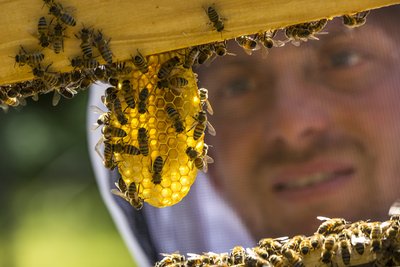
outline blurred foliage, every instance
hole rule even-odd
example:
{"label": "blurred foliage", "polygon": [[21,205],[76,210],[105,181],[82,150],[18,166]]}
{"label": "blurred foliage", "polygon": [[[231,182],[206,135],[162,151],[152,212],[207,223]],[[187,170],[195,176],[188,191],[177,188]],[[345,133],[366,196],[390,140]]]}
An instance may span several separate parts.
{"label": "blurred foliage", "polygon": [[0,112],[0,145],[1,149],[0,160],[0,267],[39,267],[55,266],[60,267],[69,266],[133,266],[134,263],[115,227],[99,195],[89,159],[86,137],[86,116],[87,92],[78,94],[73,100],[62,99],[56,108],[51,105],[52,94],[41,96],[38,102],[29,100],[26,107],[10,110],[6,113]]}

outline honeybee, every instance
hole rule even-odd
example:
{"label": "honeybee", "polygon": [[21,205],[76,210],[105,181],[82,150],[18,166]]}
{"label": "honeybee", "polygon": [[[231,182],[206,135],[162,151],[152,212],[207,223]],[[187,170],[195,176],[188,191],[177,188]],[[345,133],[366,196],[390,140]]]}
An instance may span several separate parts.
{"label": "honeybee", "polygon": [[124,80],[122,83],[121,90],[122,88],[122,94],[128,107],[134,109],[136,105],[135,99],[134,98],[135,90],[134,90],[132,85],[129,80]]}
{"label": "honeybee", "polygon": [[42,52],[38,51],[30,52],[29,54],[21,45],[20,48],[19,55],[18,53],[15,57],[16,64],[17,62],[19,66],[23,66],[26,64],[27,64],[32,67],[34,67],[40,64],[40,62],[44,60],[44,55]]}
{"label": "honeybee", "polygon": [[163,156],[157,156],[152,165],[152,171],[151,169],[152,175],[152,182],[155,184],[160,184],[162,179],[162,177],[161,173],[164,165],[164,161],[162,157]]}
{"label": "honeybee", "polygon": [[193,117],[195,120],[194,124],[192,126],[188,131],[189,131],[194,128],[194,131],[193,136],[194,140],[198,140],[203,134],[205,132],[206,126],[208,129],[209,134],[210,134],[214,136],[216,135],[216,132],[214,128],[211,124],[207,119],[207,116],[205,111],[201,110],[197,115]]}
{"label": "honeybee", "polygon": [[325,27],[327,23],[327,19],[320,19],[322,20],[311,22],[298,24],[290,26],[285,29],[285,34],[287,38],[287,41],[291,41],[292,45],[298,46],[300,45],[300,41],[304,41],[305,42],[309,39],[319,40],[320,39],[314,35],[317,34],[322,34],[321,30]]}
{"label": "honeybee", "polygon": [[102,57],[108,64],[112,64],[112,57],[113,55],[109,47],[110,38],[109,40],[105,40],[101,31],[99,29],[97,35],[94,36],[93,41],[94,44],[100,53]]}
{"label": "honeybee", "polygon": [[240,246],[235,246],[232,250],[230,254],[230,264],[235,265],[240,264],[244,264],[244,263],[246,252],[244,248]]}
{"label": "honeybee", "polygon": [[38,28],[39,44],[44,48],[49,46],[50,44],[50,40],[49,36],[48,25],[45,17],[43,16],[39,18],[38,24]]}
{"label": "honeybee", "polygon": [[76,21],[74,17],[71,14],[67,13],[61,5],[62,4],[57,4],[53,2],[49,4],[49,11],[52,15],[65,24],[69,26],[74,26],[76,25]]}
{"label": "honeybee", "polygon": [[306,237],[303,235],[298,235],[293,237],[284,244],[282,249],[289,249],[297,251],[299,248],[300,244]]}
{"label": "honeybee", "polygon": [[338,233],[343,230],[347,222],[344,219],[340,218],[335,218],[331,219],[326,217],[321,216],[317,216],[317,219],[324,221],[319,227],[317,231],[318,234],[328,235],[334,233]]}
{"label": "honeybee", "polygon": [[157,87],[160,88],[168,88],[173,89],[179,92],[183,89],[182,88],[188,85],[188,80],[182,77],[177,76],[173,76],[159,81],[157,83]]}
{"label": "honeybee", "polygon": [[58,85],[59,81],[60,73],[50,72],[48,70],[51,64],[48,66],[47,66],[45,70],[41,69],[40,65],[32,69],[32,72],[35,77],[42,79],[44,83],[49,90],[51,90]]}
{"label": "honeybee", "polygon": [[182,121],[178,111],[173,108],[172,106],[168,105],[166,107],[166,111],[169,118],[172,120],[173,124],[174,127],[177,133],[180,133],[184,131],[184,126],[183,121]]}
{"label": "honeybee", "polygon": [[80,39],[81,41],[80,47],[84,58],[92,58],[93,54],[92,47],[92,38],[93,30],[92,30],[88,28],[84,27],[77,33],[79,34],[75,34],[76,38]]}
{"label": "honeybee", "polygon": [[55,53],[57,54],[64,50],[64,33],[65,28],[63,28],[61,23],[58,23],[54,26],[53,33],[51,36],[51,39],[52,47]]}
{"label": "honeybee", "polygon": [[179,57],[175,56],[162,63],[159,70],[157,74],[157,76],[159,80],[163,80],[167,78],[170,74],[174,67],[178,65],[180,62],[180,61]]}
{"label": "honeybee", "polygon": [[[11,106],[18,106],[19,104],[19,100],[15,97],[8,97],[5,91],[0,90],[0,103],[4,105]],[[6,109],[8,108],[3,108],[3,107],[1,108]]]}
{"label": "honeybee", "polygon": [[224,19],[220,17],[216,10],[213,6],[208,6],[208,7],[206,10],[207,15],[211,23],[217,32],[222,32],[224,29],[224,25],[223,21]]}
{"label": "honeybee", "polygon": [[341,255],[342,260],[345,265],[349,265],[350,264],[351,254],[351,246],[350,242],[347,238],[347,237],[343,235],[339,235],[339,247]]}
{"label": "honeybee", "polygon": [[140,150],[136,146],[130,145],[125,145],[121,147],[121,149],[120,153],[132,155],[138,155],[140,154]]}
{"label": "honeybee", "polygon": [[143,114],[147,112],[147,100],[149,96],[149,91],[147,87],[146,87],[142,89],[139,94],[138,111],[141,114]]}
{"label": "honeybee", "polygon": [[144,74],[148,72],[149,68],[148,69],[148,64],[146,59],[137,49],[137,55],[133,56],[131,56],[134,66],[138,69]]}
{"label": "honeybee", "polygon": [[189,50],[188,51],[185,57],[185,61],[184,61],[182,66],[187,69],[193,67],[194,63],[195,63],[200,52],[198,47],[196,46],[194,47],[193,47]]}
{"label": "honeybee", "polygon": [[245,52],[249,55],[250,55],[255,51],[260,49],[260,47],[257,41],[258,40],[256,40],[250,36],[241,36],[236,38],[235,39],[235,40],[240,47],[242,47]]}
{"label": "honeybee", "polygon": [[336,238],[334,235],[330,235],[326,237],[323,244],[323,249],[321,255],[321,260],[322,262],[327,264],[331,262],[333,255],[336,250],[336,246],[337,246],[336,242]]}
{"label": "honeybee", "polygon": [[199,91],[200,102],[202,107],[206,106],[206,111],[211,115],[213,115],[213,110],[211,105],[208,99],[208,90],[205,88],[200,88]]}
{"label": "honeybee", "polygon": [[147,156],[149,153],[148,135],[148,131],[144,128],[142,127],[138,129],[138,137],[139,149],[142,155]]}
{"label": "honeybee", "polygon": [[95,130],[100,126],[105,125],[109,125],[111,117],[110,113],[102,110],[98,107],[93,105],[89,106],[90,110],[96,113],[100,114],[100,115],[97,120],[93,125],[91,128],[91,130]]}
{"label": "honeybee", "polygon": [[368,10],[369,11],[365,11],[350,15],[343,15],[343,24],[350,28],[353,28],[361,26],[365,24],[366,22],[366,18],[370,11]]}
{"label": "honeybee", "polygon": [[310,238],[306,238],[302,240],[299,246],[299,250],[302,256],[305,256],[309,254],[313,248]]}
{"label": "honeybee", "polygon": [[128,120],[125,116],[122,110],[122,106],[117,94],[118,90],[114,87],[108,87],[105,92],[107,92],[106,93],[105,97],[102,97],[102,100],[105,105],[109,110],[114,112],[117,118],[117,119],[121,125],[125,125],[128,121]]}
{"label": "honeybee", "polygon": [[303,267],[305,266],[301,257],[296,252],[291,249],[287,248],[284,248],[282,251],[282,255],[287,259],[290,265],[290,266]]}
{"label": "honeybee", "polygon": [[[114,145],[109,141],[111,140],[107,139],[103,136],[104,137],[101,137],[95,146],[95,150],[100,157],[102,160],[103,158],[103,163],[105,167],[112,170],[113,169],[117,166],[116,162],[114,160]],[[104,145],[103,155],[100,151],[101,144],[105,144]]]}
{"label": "honeybee", "polygon": [[199,54],[197,58],[197,63],[199,64],[203,64],[207,61],[210,60],[211,63],[213,61],[211,60],[214,54],[213,47],[213,46],[209,44],[205,44],[200,46],[199,47]]}
{"label": "honeybee", "polygon": [[143,206],[143,200],[139,195],[139,189],[134,182],[131,182],[130,184],[125,191],[122,191],[120,187],[118,186],[117,186],[119,190],[116,189],[112,189],[111,192],[115,195],[119,196],[127,201],[131,204],[131,206],[138,210],[140,210]]}
{"label": "honeybee", "polygon": [[228,52],[227,47],[227,41],[225,40],[221,42],[217,42],[213,44],[213,48],[214,52],[216,55],[221,57],[227,55],[237,56],[236,55],[236,54]]}
{"label": "honeybee", "polygon": [[269,260],[272,265],[272,266],[277,267],[283,267],[288,266],[288,265],[283,256],[279,255],[272,254],[269,258]]}
{"label": "honeybee", "polygon": [[274,38],[277,32],[277,30],[267,30],[269,31],[261,32],[257,33],[254,38],[261,44],[263,48],[262,51],[263,54],[261,55],[265,58],[268,54],[270,49],[274,47],[281,47],[285,45],[285,42],[278,40],[274,40]]}
{"label": "honeybee", "polygon": [[382,231],[381,227],[379,223],[374,223],[372,227],[371,234],[370,233],[371,245],[371,251],[373,252],[377,252],[381,250],[382,246],[382,240],[381,242],[382,235]]}
{"label": "honeybee", "polygon": [[114,137],[118,137],[122,138],[126,136],[127,136],[127,134],[123,129],[116,127],[108,125],[104,125],[102,129],[102,133],[106,139],[110,139]]}
{"label": "honeybee", "polygon": [[96,69],[98,66],[99,68],[99,63],[96,59],[92,58],[82,58],[81,56],[77,56],[71,59],[71,66],[75,68],[81,68],[92,69]]}
{"label": "honeybee", "polygon": [[59,103],[61,96],[62,96],[65,98],[70,99],[74,97],[77,93],[77,91],[73,88],[68,87],[61,85],[63,86],[55,87],[52,101],[52,105],[55,106]]}
{"label": "honeybee", "polygon": [[159,267],[176,266],[183,266],[183,265],[185,261],[185,256],[178,253],[174,253],[170,254],[161,253],[162,257],[163,256],[165,257],[160,261],[156,263],[155,267]]}
{"label": "honeybee", "polygon": [[271,256],[271,254],[275,254],[280,251],[282,247],[282,243],[279,241],[287,241],[288,239],[288,237],[281,237],[279,238],[274,238],[276,239],[271,238],[267,238],[261,239],[258,243],[259,247],[264,248]]}

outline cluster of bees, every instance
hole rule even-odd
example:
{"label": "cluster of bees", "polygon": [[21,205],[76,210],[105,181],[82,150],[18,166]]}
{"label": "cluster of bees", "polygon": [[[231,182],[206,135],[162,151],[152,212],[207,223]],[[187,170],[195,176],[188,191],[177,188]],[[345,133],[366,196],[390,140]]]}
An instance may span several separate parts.
{"label": "cluster of bees", "polygon": [[143,201],[158,207],[169,206],[181,200],[188,192],[195,179],[198,170],[206,172],[208,164],[213,162],[212,158],[207,155],[208,147],[204,142],[204,136],[206,129],[215,136],[215,128],[208,122],[207,113],[213,114],[212,106],[208,100],[208,91],[204,88],[198,89],[196,76],[192,71],[192,67],[195,62],[192,52],[196,48],[190,48],[183,50],[145,57],[138,51],[128,62],[120,63],[113,74],[108,74],[108,80],[109,86],[102,97],[102,101],[108,111],[103,111],[98,107],[91,108],[100,113],[97,121],[94,125],[94,129],[101,126],[102,136],[96,146],[96,150],[102,159],[105,167],[111,169],[118,167],[121,177],[112,192],[128,201],[134,208],[139,209],[143,207]]}
{"label": "cluster of bees", "polygon": [[354,223],[350,223],[340,218],[333,218],[317,217],[324,221],[313,236],[308,237],[301,235],[290,238],[286,237],[261,239],[256,247],[251,248],[235,247],[228,253],[217,254],[210,252],[201,255],[190,254],[186,257],[178,253],[168,254],[163,254],[164,258],[155,264],[156,267],[172,267],[217,266],[222,267],[227,266],[268,267],[285,267],[324,266],[354,266],[368,263],[378,267],[385,266],[400,266],[400,215],[392,215],[389,221],[381,222],[358,221]]}

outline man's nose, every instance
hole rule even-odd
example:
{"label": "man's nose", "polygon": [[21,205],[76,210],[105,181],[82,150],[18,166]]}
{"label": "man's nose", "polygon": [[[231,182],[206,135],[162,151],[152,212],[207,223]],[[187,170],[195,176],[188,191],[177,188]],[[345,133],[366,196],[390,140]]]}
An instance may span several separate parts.
{"label": "man's nose", "polygon": [[269,145],[282,145],[295,150],[301,150],[305,149],[319,140],[326,134],[330,125],[330,119],[328,109],[328,102],[324,101],[321,96],[320,85],[308,80],[306,76],[293,72],[288,72],[280,76],[280,80],[275,85],[275,103],[272,110],[271,115],[267,121],[266,140]]}

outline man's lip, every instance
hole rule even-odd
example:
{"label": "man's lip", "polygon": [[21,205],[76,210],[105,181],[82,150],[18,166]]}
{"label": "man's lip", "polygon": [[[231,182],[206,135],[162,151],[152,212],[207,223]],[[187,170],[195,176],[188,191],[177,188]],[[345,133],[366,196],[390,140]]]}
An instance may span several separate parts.
{"label": "man's lip", "polygon": [[311,163],[306,163],[295,166],[289,166],[274,176],[272,183],[272,191],[278,193],[283,192],[296,191],[313,188],[334,180],[337,178],[347,178],[352,176],[355,172],[355,168],[351,164],[328,162],[309,162]]}

